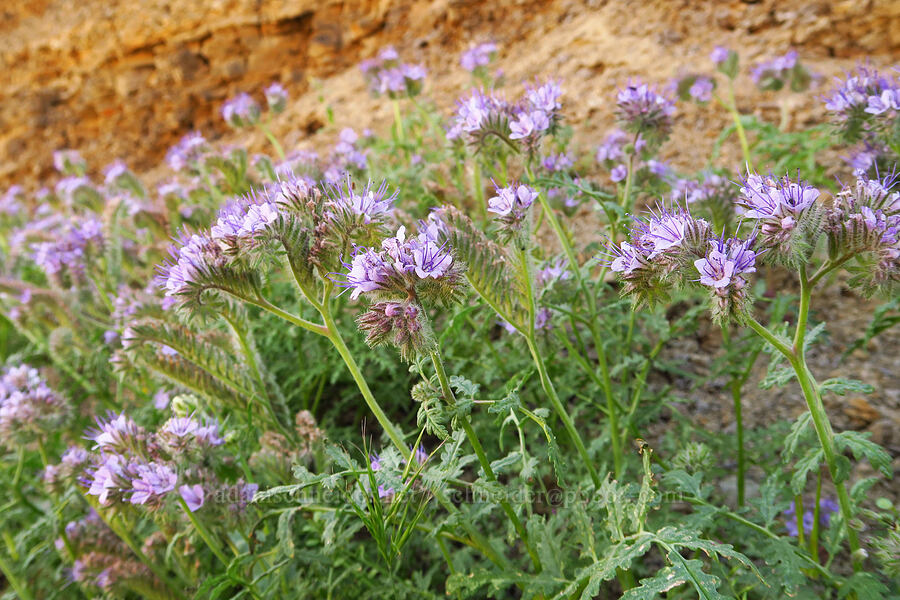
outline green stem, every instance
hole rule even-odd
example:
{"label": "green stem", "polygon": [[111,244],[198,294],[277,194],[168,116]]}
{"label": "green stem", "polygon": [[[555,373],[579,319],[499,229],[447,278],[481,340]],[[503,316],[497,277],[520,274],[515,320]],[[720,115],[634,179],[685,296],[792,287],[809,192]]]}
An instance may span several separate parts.
{"label": "green stem", "polygon": [[390,420],[378,403],[371,391],[357,364],[346,345],[328,308],[323,306],[322,314],[327,332],[326,336],[332,343],[344,361],[370,410],[393,443],[405,458],[409,458],[410,451],[405,442],[402,434]]}
{"label": "green stem", "polygon": [[178,500],[185,513],[193,526],[209,548],[220,562],[227,568],[230,562],[218,543],[212,537],[206,529],[198,520],[195,515],[190,509],[183,498],[179,494]]}
{"label": "green stem", "polygon": [[486,222],[488,217],[487,212],[487,207],[484,195],[484,186],[482,180],[482,171],[478,155],[474,158],[472,183],[475,201],[483,222]]}
{"label": "green stem", "polygon": [[0,556],[0,571],[21,600],[33,600],[34,597],[14,572],[1,553]]}
{"label": "green stem", "polygon": [[629,154],[628,159],[626,178],[622,199],[622,206],[627,212],[631,212],[633,208],[631,201],[631,192],[633,184],[634,164],[634,160],[636,152],[635,147],[640,134],[636,134],[632,146],[632,150]]}
{"label": "green stem", "polygon": [[813,526],[809,542],[809,546],[810,554],[816,562],[819,562],[819,552],[818,545],[820,525],[820,506],[822,490],[822,472],[818,469],[817,476],[815,502],[813,510]]}
{"label": "green stem", "polygon": [[617,479],[622,477],[624,465],[624,455],[618,422],[618,413],[617,406],[612,393],[612,384],[605,350],[601,344],[597,350],[603,382],[603,387],[605,395],[608,415],[610,439],[613,450],[614,473]]}
{"label": "green stem", "polygon": [[397,141],[402,144],[405,142],[405,138],[402,117],[398,99],[393,99],[391,100]]}
{"label": "green stem", "polygon": [[588,471],[594,485],[599,489],[601,481],[584,444],[571,418],[562,403],[549,376],[546,366],[532,335],[526,337],[526,341],[539,374],[542,387],[563,423],[583,462]]}
{"label": "green stem", "polygon": [[738,135],[746,167],[749,171],[753,171],[753,166],[748,141],[736,104],[733,81],[729,77],[728,88],[728,103],[727,108],[731,115],[734,122],[736,131]]}
{"label": "green stem", "polygon": [[[506,499],[500,499],[499,502],[502,509],[506,514],[522,541],[531,559],[536,572],[540,573],[542,569],[541,562],[537,554],[530,544],[527,532],[521,521],[513,508]],[[497,482],[497,478],[486,455],[478,437],[467,418],[459,418],[463,430],[474,450],[487,479],[492,482]],[[437,374],[444,398],[451,406],[455,405],[455,398],[439,353],[436,351],[431,353],[431,359]]]}
{"label": "green stem", "polygon": [[[744,441],[744,432],[742,414],[742,382],[740,373],[731,373],[731,389],[736,427],[737,457],[737,507],[743,507],[745,500],[745,487],[746,457]],[[722,328],[723,339],[727,354],[731,355],[732,351],[730,328],[727,325]]]}
{"label": "green stem", "polygon": [[309,331],[328,337],[328,332],[326,327],[312,322],[287,312],[272,304],[260,295],[256,300],[252,300],[244,299],[252,304],[256,305],[273,314],[291,323]]}
{"label": "green stem", "polygon": [[285,153],[281,145],[272,133],[270,129],[266,123],[260,121],[260,128],[268,140],[274,148],[280,160],[284,161],[286,157]]}
{"label": "green stem", "polygon": [[[862,567],[861,549],[857,533],[852,524],[853,511],[846,483],[841,477],[837,462],[838,456],[834,441],[834,434],[815,380],[806,363],[802,347],[803,335],[794,335],[799,344],[799,353],[795,353],[789,346],[751,317],[747,317],[747,324],[786,357],[792,366],[802,390],[822,449],[829,472],[837,492],[841,515],[844,522],[854,570],[858,572]],[[811,288],[808,282],[801,281],[801,313],[798,317],[798,324],[806,324]]]}
{"label": "green stem", "polygon": [[794,505],[795,519],[797,530],[798,546],[803,547],[805,535],[803,519],[804,512],[801,494],[794,497]]}

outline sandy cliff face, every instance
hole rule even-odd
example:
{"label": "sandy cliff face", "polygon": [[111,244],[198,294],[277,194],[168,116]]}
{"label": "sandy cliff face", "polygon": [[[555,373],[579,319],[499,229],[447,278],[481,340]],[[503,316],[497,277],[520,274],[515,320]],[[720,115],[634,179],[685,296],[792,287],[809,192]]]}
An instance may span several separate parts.
{"label": "sandy cliff face", "polygon": [[267,82],[281,80],[298,100],[276,126],[296,140],[321,126],[315,107],[319,96],[353,121],[382,109],[366,97],[354,64],[386,43],[395,43],[407,58],[424,60],[432,71],[430,86],[440,104],[451,105],[457,89],[467,81],[456,66],[458,52],[472,40],[492,38],[502,45],[501,63],[511,78],[523,79],[539,73],[563,75],[570,84],[567,100],[575,118],[587,118],[604,112],[602,96],[626,76],[639,72],[661,80],[687,68],[706,68],[706,54],[715,42],[729,42],[749,58],[760,58],[793,47],[835,69],[871,55],[880,64],[900,54],[900,3],[891,0],[716,2],[671,1],[581,2],[422,0],[5,0],[0,14],[0,186],[16,181],[35,181],[50,171],[50,152],[59,147],[79,148],[95,168],[121,156],[138,170],[150,168],[182,133],[197,127],[214,136],[226,131],[217,114],[223,99],[239,90],[258,92]]}

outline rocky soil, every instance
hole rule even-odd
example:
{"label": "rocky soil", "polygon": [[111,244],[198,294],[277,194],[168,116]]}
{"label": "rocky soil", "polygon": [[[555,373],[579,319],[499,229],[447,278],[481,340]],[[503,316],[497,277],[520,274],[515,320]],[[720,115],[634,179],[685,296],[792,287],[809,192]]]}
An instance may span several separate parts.
{"label": "rocky soil", "polygon": [[[226,141],[230,133],[217,114],[223,100],[241,90],[261,96],[262,86],[279,79],[292,93],[291,107],[272,124],[287,150],[331,142],[340,126],[387,128],[390,107],[368,95],[355,64],[392,43],[405,59],[425,61],[429,69],[426,96],[448,111],[470,78],[458,66],[458,54],[471,43],[491,39],[500,45],[499,63],[512,86],[541,74],[563,79],[567,120],[577,127],[576,145],[590,149],[613,121],[613,90],[632,75],[663,84],[679,74],[708,68],[708,53],[717,43],[739,49],[744,65],[796,48],[805,64],[822,75],[821,84],[864,59],[877,66],[891,65],[900,55],[900,2],[889,0],[630,1],[442,0],[76,0],[4,0],[0,18],[0,189],[14,182],[34,187],[51,172],[51,152],[58,147],[78,148],[96,169],[121,156],[137,171],[152,171],[172,143],[192,128]],[[819,295],[816,318],[828,321],[832,338],[813,353],[811,368],[822,380],[838,372],[877,385],[874,395],[828,399],[838,427],[869,430],[898,457],[900,453],[900,365],[897,354],[900,331],[890,332],[839,364],[838,353],[863,331],[870,312],[837,281]],[[676,130],[664,153],[675,165],[694,171],[727,121],[726,113],[682,105]],[[741,109],[772,120],[783,114],[789,127],[822,121],[824,109],[815,94],[772,96],[759,93],[746,81],[738,100]],[[749,423],[761,425],[798,415],[804,408],[797,389],[758,391],[766,360],[761,360],[747,387],[746,412]],[[693,391],[691,413],[713,427],[732,427],[730,396],[720,381]],[[702,370],[719,345],[717,331],[710,330],[667,350]],[[722,166],[739,167],[739,156],[732,147],[720,158]],[[336,124],[327,126],[326,108],[332,109]],[[262,136],[252,143],[262,150]]]}

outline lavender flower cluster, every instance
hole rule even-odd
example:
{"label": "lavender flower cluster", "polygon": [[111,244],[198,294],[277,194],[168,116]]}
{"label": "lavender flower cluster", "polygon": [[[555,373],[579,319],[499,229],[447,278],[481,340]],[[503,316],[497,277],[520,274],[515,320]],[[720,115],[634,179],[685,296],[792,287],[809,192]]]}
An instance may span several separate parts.
{"label": "lavender flower cluster", "polygon": [[407,238],[405,228],[401,226],[394,237],[383,240],[380,250],[358,246],[350,263],[344,263],[347,271],[341,284],[351,290],[351,297],[355,299],[364,294],[377,300],[356,320],[360,328],[367,336],[367,342],[374,346],[390,343],[399,348],[404,359],[408,359],[431,348],[433,341],[422,304],[446,304],[459,297],[463,268],[455,261],[448,247],[438,241],[440,224],[432,219],[430,227],[426,225],[418,236]]}
{"label": "lavender flower cluster", "polygon": [[473,89],[468,97],[461,98],[457,103],[458,107],[447,136],[449,140],[463,139],[473,144],[482,145],[493,136],[505,141],[510,145],[519,144],[522,149],[528,152],[534,152],[542,138],[555,130],[560,120],[562,90],[558,82],[549,81],[542,84],[526,87],[525,95],[512,104],[494,93],[488,95],[484,91]]}
{"label": "lavender flower cluster", "polygon": [[494,57],[497,51],[497,44],[490,42],[484,42],[479,44],[472,46],[461,55],[460,64],[464,70],[473,73],[488,66]]}
{"label": "lavender flower cluster", "polygon": [[21,444],[42,443],[67,420],[70,412],[69,404],[50,388],[37,370],[27,365],[21,365],[5,369],[0,377],[0,443],[11,448]]}
{"label": "lavender flower cluster", "polygon": [[802,92],[808,88],[814,76],[799,62],[797,51],[791,50],[784,55],[758,63],[751,68],[751,77],[759,88],[765,90],[780,90],[787,84],[793,92]]}
{"label": "lavender flower cluster", "polygon": [[67,231],[62,235],[61,239],[37,243],[32,246],[33,253],[32,258],[37,265],[44,270],[50,280],[62,287],[67,280],[72,287],[81,282],[87,269],[89,256],[102,250],[104,238],[102,224],[96,219],[89,218],[69,226]]}
{"label": "lavender flower cluster", "polygon": [[[163,585],[147,566],[136,560],[127,545],[117,537],[93,509],[88,515],[81,519],[69,522],[65,526],[63,536],[56,540],[56,547],[61,553],[68,554],[73,563],[70,574],[73,581],[90,589],[99,588],[100,592],[115,597],[121,597],[139,590],[155,589]],[[148,543],[143,550],[151,550]]]}
{"label": "lavender flower cluster", "polygon": [[424,66],[420,64],[401,63],[399,55],[393,47],[389,46],[380,51],[376,58],[363,60],[360,64],[360,68],[371,92],[376,95],[386,95],[393,99],[416,96],[422,89],[427,72]]}
{"label": "lavender flower cluster", "polygon": [[220,435],[218,424],[213,421],[204,422],[192,416],[173,416],[156,432],[149,432],[123,414],[111,414],[105,419],[98,419],[96,429],[87,437],[94,442],[90,465],[86,468],[84,481],[88,494],[96,497],[101,506],[141,506],[152,511],[162,510],[176,494],[180,497],[192,513],[206,506],[225,517],[238,518],[257,490],[256,484],[248,484],[240,480],[232,484],[221,481],[212,467],[216,461],[216,448],[225,443]]}
{"label": "lavender flower cluster", "polygon": [[668,139],[672,126],[672,120],[675,110],[674,101],[658,92],[647,84],[636,80],[618,91],[616,99],[616,114],[621,126],[625,131],[644,138],[650,144],[655,146]]}
{"label": "lavender flower cluster", "polygon": [[849,161],[853,168],[869,172],[875,169],[885,171],[892,169],[899,158],[894,139],[900,112],[900,78],[886,76],[866,66],[860,66],[843,79],[837,79],[836,86],[825,98],[825,107],[831,113],[833,122],[844,142],[856,145]]}

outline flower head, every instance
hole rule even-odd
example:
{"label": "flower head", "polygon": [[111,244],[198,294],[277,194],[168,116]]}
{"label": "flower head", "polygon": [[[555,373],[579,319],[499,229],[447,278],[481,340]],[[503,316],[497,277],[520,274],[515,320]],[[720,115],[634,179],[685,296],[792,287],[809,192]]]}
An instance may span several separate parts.
{"label": "flower head", "polygon": [[221,113],[224,120],[235,128],[239,128],[255,124],[259,119],[261,111],[259,106],[253,98],[246,93],[241,93],[236,96],[228,100],[223,104]]}
{"label": "flower head", "polygon": [[195,512],[204,505],[205,498],[205,494],[203,486],[199,484],[193,485],[181,485],[178,489],[179,494],[185,502],[191,512]]}
{"label": "flower head", "polygon": [[178,479],[177,475],[168,465],[152,462],[145,464],[138,464],[134,471],[134,476],[131,481],[132,493],[129,501],[133,504],[148,505],[152,507],[159,506],[167,494],[175,488]]}
{"label": "flower head", "polygon": [[660,143],[668,138],[672,125],[672,117],[675,111],[674,101],[662,95],[645,83],[635,82],[617,92],[617,116],[623,128],[627,131],[635,134],[639,134],[650,140]]}
{"label": "flower head", "polygon": [[493,57],[497,50],[497,45],[492,42],[484,42],[471,47],[461,55],[460,62],[462,68],[469,72],[475,72],[476,69],[485,67],[490,64]]}
{"label": "flower head", "polygon": [[274,82],[264,89],[264,93],[269,110],[276,114],[284,111],[286,107],[288,98],[288,92],[279,82]]}

